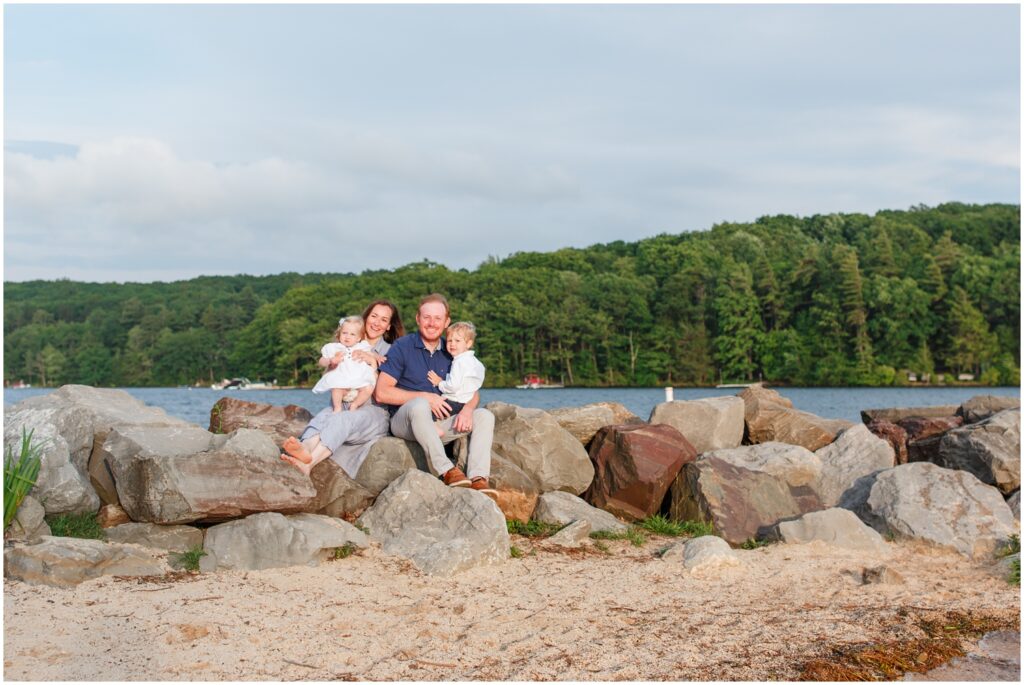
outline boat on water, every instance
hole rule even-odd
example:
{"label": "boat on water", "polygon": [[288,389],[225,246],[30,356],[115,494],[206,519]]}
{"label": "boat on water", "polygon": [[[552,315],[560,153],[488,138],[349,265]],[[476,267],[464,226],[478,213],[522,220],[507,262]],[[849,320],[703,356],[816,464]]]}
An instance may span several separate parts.
{"label": "boat on water", "polygon": [[270,390],[277,389],[276,380],[268,383],[260,381],[254,382],[244,377],[239,378],[225,379],[218,383],[214,383],[210,387],[215,390]]}
{"label": "boat on water", "polygon": [[560,383],[551,383],[548,379],[543,378],[536,374],[529,374],[523,378],[523,384],[516,385],[516,389],[551,389],[564,388],[565,386]]}
{"label": "boat on water", "polygon": [[719,384],[714,387],[718,388],[747,388],[757,384],[747,383],[740,383],[738,384]]}

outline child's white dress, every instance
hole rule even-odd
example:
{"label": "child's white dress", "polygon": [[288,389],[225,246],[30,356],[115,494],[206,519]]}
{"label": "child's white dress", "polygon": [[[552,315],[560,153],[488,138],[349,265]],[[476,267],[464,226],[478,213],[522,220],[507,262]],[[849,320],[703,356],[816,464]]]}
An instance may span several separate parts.
{"label": "child's white dress", "polygon": [[344,354],[343,358],[336,368],[325,373],[311,391],[315,393],[326,393],[332,389],[339,388],[357,389],[376,384],[376,378],[375,371],[372,366],[364,362],[355,361],[352,357],[352,353],[357,350],[372,351],[371,346],[363,340],[350,348],[338,342],[328,343],[321,348],[321,356],[332,360],[339,351]]}

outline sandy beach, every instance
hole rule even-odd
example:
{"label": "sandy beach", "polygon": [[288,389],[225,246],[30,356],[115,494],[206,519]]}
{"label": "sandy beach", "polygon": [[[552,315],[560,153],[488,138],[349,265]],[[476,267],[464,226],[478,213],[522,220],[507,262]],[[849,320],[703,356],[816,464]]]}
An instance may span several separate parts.
{"label": "sandy beach", "polygon": [[[672,540],[653,536],[643,547],[609,540],[606,553],[588,544],[580,550],[551,550],[537,540],[513,536],[513,543],[527,554],[499,566],[474,569],[452,578],[429,577],[375,548],[319,566],[196,575],[179,573],[163,579],[105,578],[62,589],[4,582],[4,677],[11,680],[761,680],[798,678],[804,664],[841,646],[920,637],[919,617],[951,610],[981,612],[1010,622],[1020,613],[1020,589],[1005,582],[996,566],[971,562],[953,552],[906,543],[894,544],[890,558],[842,550],[820,543],[740,550],[744,566],[699,578],[654,554]],[[861,584],[862,569],[883,564],[903,577],[901,583]]]}

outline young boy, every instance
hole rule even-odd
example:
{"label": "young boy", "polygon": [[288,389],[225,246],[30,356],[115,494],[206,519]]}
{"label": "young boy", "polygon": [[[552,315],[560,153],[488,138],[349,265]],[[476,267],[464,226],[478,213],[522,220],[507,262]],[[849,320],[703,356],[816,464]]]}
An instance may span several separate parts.
{"label": "young boy", "polygon": [[[447,349],[454,359],[449,372],[445,379],[441,379],[439,375],[433,371],[428,371],[427,377],[429,382],[440,390],[443,397],[451,407],[451,415],[457,414],[481,387],[485,376],[485,367],[476,357],[472,349],[476,333],[475,326],[470,322],[457,322],[447,328]],[[444,429],[438,428],[439,436],[444,437]]]}

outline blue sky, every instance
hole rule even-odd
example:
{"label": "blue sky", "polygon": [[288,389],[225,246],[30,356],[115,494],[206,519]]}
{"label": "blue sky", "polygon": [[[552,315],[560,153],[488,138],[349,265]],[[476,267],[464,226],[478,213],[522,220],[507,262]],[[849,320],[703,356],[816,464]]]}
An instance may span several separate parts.
{"label": "blue sky", "polygon": [[93,281],[172,280],[198,275],[298,271],[358,272],[428,259],[456,268],[474,268],[487,257],[706,229],[721,221],[749,221],[763,215],[865,211],[944,202],[1020,202],[1020,10],[1016,5],[945,6],[324,6],[84,6],[12,5],[4,6],[4,279],[65,278]]}

